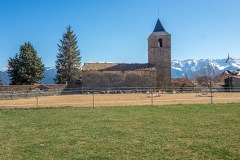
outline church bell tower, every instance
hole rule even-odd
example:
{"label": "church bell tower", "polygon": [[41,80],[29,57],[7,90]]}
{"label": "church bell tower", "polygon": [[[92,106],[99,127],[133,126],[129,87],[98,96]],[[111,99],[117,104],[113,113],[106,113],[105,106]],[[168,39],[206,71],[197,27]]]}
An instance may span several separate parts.
{"label": "church bell tower", "polygon": [[158,19],[157,23],[153,32],[149,37],[148,40],[148,63],[151,64],[155,65],[155,66],[157,69],[157,88],[167,88],[171,87],[171,36],[170,34],[166,32],[159,19]]}

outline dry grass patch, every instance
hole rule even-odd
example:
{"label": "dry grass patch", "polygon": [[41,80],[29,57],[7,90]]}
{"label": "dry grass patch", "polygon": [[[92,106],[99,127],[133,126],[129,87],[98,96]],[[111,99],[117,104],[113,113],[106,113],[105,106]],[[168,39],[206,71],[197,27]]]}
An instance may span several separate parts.
{"label": "dry grass patch", "polygon": [[[26,108],[49,107],[56,107],[73,106],[77,107],[110,106],[118,106],[141,105],[155,105],[178,104],[206,104],[211,103],[211,96],[200,96],[196,93],[172,94],[162,94],[158,97],[153,97],[153,99],[147,94],[141,93],[143,94],[96,94],[93,96],[92,94],[86,95],[71,95],[55,96],[43,97],[23,99],[7,100],[0,100],[0,108]],[[222,93],[213,93],[213,103],[240,103],[240,93],[234,92],[231,93],[226,92]]]}

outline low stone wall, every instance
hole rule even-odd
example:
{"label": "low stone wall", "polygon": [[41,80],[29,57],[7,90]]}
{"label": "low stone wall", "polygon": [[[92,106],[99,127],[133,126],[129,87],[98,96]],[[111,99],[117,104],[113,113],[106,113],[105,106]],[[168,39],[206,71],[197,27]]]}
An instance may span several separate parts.
{"label": "low stone wall", "polygon": [[0,86],[0,92],[9,91],[19,91],[30,90],[36,88],[40,86],[45,86],[50,88],[51,89],[61,90],[67,87],[67,85],[63,84],[57,85],[59,84],[46,84],[46,85],[39,84],[37,85],[8,85]]}
{"label": "low stone wall", "polygon": [[71,85],[59,85],[55,84],[57,85],[14,85],[4,86],[0,86],[0,99],[7,99],[26,98],[31,97],[50,96],[68,94],[77,94],[81,93],[81,86]]}
{"label": "low stone wall", "polygon": [[33,85],[9,85],[5,86],[0,86],[0,92],[14,91],[18,91],[29,90],[35,86]]}

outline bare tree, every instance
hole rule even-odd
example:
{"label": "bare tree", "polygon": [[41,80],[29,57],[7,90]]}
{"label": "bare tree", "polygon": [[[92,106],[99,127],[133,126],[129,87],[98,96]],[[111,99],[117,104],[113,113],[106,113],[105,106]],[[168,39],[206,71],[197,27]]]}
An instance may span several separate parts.
{"label": "bare tree", "polygon": [[196,77],[196,82],[200,85],[206,87],[210,88],[209,89],[213,87],[215,74],[215,67],[212,67],[214,66],[208,64],[208,65],[200,70],[200,74]]}
{"label": "bare tree", "polygon": [[[214,84],[214,80],[216,67],[215,67],[212,65],[208,64],[208,65],[200,70],[200,72],[199,76],[196,77],[196,82],[200,85],[204,87],[206,87],[210,90],[211,96],[212,97],[214,96],[212,95],[213,93],[212,89]],[[211,103],[213,102],[211,97]]]}

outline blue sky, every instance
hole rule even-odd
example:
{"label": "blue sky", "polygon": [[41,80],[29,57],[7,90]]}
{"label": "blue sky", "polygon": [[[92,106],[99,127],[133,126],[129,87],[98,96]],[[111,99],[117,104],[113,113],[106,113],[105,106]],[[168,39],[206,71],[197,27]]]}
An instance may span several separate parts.
{"label": "blue sky", "polygon": [[[55,62],[58,51],[57,45],[63,34],[66,30],[67,25],[70,24],[78,39],[78,44],[81,51],[82,63],[87,62],[137,62],[142,63],[147,62],[147,39],[153,30],[158,17],[158,0],[55,0],[0,0],[0,18],[1,22],[0,29],[0,68],[7,68],[7,60],[15,55],[19,50],[20,45],[27,41],[31,41],[46,66],[55,66]],[[168,32],[172,34],[172,59],[177,60],[211,58],[226,58],[228,53],[233,57],[240,57],[240,0],[160,0],[159,17],[163,25]]]}

